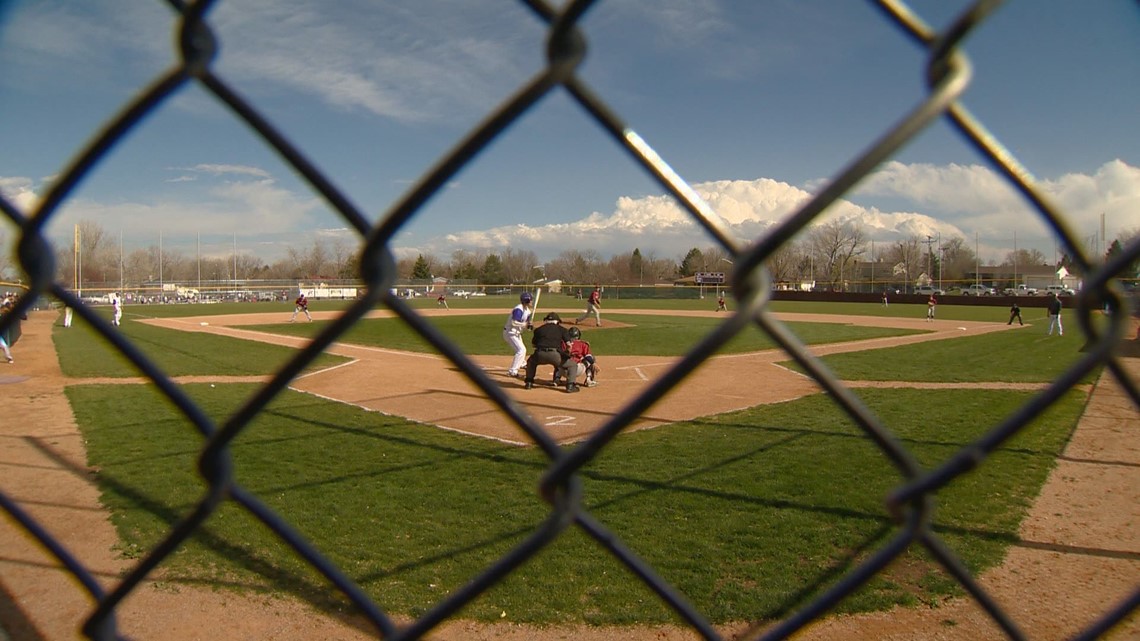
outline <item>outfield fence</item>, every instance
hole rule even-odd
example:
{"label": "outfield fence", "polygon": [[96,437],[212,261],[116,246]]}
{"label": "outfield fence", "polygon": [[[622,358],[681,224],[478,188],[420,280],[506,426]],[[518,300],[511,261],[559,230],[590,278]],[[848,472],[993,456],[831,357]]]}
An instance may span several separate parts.
{"label": "outfield fence", "polygon": [[[1090,255],[1060,208],[1047,197],[1029,171],[958,101],[970,84],[971,68],[961,44],[1001,3],[978,1],[938,33],[901,2],[879,1],[883,17],[926,52],[915,57],[916,74],[924,65],[929,87],[922,101],[902,113],[897,123],[874,140],[811,199],[764,236],[742,245],[720,226],[712,210],[577,72],[587,47],[578,22],[594,2],[572,0],[560,8],[541,0],[522,0],[548,27],[547,65],[452,147],[374,226],[291,141],[212,68],[218,47],[207,12],[212,3],[169,0],[181,60],[138,93],[62,170],[34,211],[24,213],[0,198],[3,214],[19,227],[18,262],[29,278],[29,292],[0,326],[31,308],[35,297],[55,297],[71,307],[138,367],[202,434],[200,472],[210,491],[158,546],[144,552],[135,567],[105,588],[92,572],[7,492],[0,492],[0,507],[68,571],[94,604],[89,616],[77,624],[90,639],[118,639],[115,610],[226,501],[262,522],[337,589],[384,638],[415,639],[424,636],[573,528],[585,533],[636,576],[700,638],[720,639],[711,621],[588,510],[579,473],[631,424],[738,333],[754,324],[768,334],[827,391],[905,479],[888,496],[882,510],[896,522],[897,532],[802,609],[749,637],[784,640],[822,616],[911,547],[925,549],[1011,640],[1027,638],[1019,626],[969,571],[932,526],[934,494],[967,473],[1096,368],[1105,367],[1140,409],[1140,391],[1113,353],[1129,326],[1129,303],[1116,281],[1140,254],[1140,241],[1105,263]],[[420,212],[425,202],[546,95],[561,90],[689,213],[728,253],[733,261],[732,291],[736,311],[584,442],[564,449],[483,370],[395,294],[395,261],[390,249],[401,229]],[[763,263],[877,167],[938,119],[944,119],[1033,207],[1086,278],[1074,306],[1088,345],[1066,372],[1007,419],[933,469],[923,469],[901,441],[854,394],[824,368],[768,308],[773,289]],[[54,254],[44,229],[76,189],[147,116],[168,103],[179,89],[195,83],[274,148],[359,235],[364,294],[274,376],[238,413],[222,424],[213,421],[141,351],[56,277]],[[549,517],[516,548],[403,626],[264,503],[237,483],[228,450],[235,438],[312,361],[378,304],[390,309],[444,355],[548,457],[549,465],[535,480],[537,490],[549,503]],[[1109,605],[1074,638],[1094,639],[1140,608],[1140,582],[1130,594]],[[1104,304],[1112,311],[1106,324],[1092,321]]]}

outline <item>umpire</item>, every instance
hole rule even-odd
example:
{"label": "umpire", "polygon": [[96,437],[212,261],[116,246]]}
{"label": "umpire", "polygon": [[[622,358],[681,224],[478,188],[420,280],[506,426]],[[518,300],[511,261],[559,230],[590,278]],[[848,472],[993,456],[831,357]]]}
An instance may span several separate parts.
{"label": "umpire", "polygon": [[[565,356],[562,351],[563,343],[569,341],[569,332],[561,323],[561,317],[555,312],[549,312],[544,318],[544,323],[533,331],[532,345],[536,348],[527,360],[524,389],[533,389],[537,367],[542,364],[549,364],[556,368],[560,367],[564,360]],[[567,392],[578,392],[577,385],[567,384]]]}

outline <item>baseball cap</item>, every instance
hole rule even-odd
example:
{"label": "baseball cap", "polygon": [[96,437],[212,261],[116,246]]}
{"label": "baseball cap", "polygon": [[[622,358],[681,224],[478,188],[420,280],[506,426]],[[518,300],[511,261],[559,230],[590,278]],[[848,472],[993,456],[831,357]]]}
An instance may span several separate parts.
{"label": "baseball cap", "polygon": [[550,312],[544,317],[544,321],[551,322],[549,321],[557,322],[561,322],[561,318],[559,314],[555,312]]}

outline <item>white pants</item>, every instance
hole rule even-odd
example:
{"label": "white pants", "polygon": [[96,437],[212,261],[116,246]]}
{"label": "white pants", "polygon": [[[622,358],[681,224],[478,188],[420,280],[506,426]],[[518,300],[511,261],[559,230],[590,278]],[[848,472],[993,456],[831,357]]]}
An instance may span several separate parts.
{"label": "white pants", "polygon": [[1060,315],[1053,315],[1049,315],[1050,321],[1048,330],[1047,335],[1052,335],[1054,328],[1056,328],[1059,335],[1063,335],[1063,329]]}
{"label": "white pants", "polygon": [[511,330],[504,329],[503,332],[503,337],[505,341],[514,351],[514,358],[507,372],[512,376],[517,375],[519,371],[526,363],[526,347],[522,340],[521,335]]}

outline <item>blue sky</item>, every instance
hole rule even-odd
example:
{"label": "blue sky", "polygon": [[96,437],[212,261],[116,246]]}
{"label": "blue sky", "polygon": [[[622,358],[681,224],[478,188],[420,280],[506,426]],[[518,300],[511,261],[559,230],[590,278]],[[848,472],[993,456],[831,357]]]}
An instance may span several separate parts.
{"label": "blue sky", "polygon": [[[740,238],[753,238],[795,208],[922,99],[925,54],[868,1],[601,0],[582,23],[590,50],[580,73],[594,90],[724,217]],[[545,64],[544,24],[515,0],[336,1],[220,0],[208,15],[221,46],[213,69],[275,124],[372,220],[379,219],[435,161]],[[968,38],[966,49],[976,74],[962,101],[1040,181],[1083,239],[1097,236],[1103,214],[1108,239],[1140,227],[1140,6],[1132,0],[1012,0]],[[656,184],[560,88],[545,98],[468,166],[401,231],[393,246],[399,254],[430,253],[445,259],[456,249],[529,249],[547,259],[566,249],[595,250],[604,257],[638,248],[648,256],[677,257],[713,241],[690,222]],[[188,85],[143,123],[85,180],[49,225],[54,238],[66,246],[76,220],[95,220],[130,248],[158,244],[192,253],[228,255],[234,245],[272,261],[289,245],[304,248],[315,238],[352,240],[344,222],[259,139],[199,86]],[[173,12],[159,0],[0,1],[0,193],[22,208],[30,208],[78,148],[134,95],[175,62]],[[948,125],[941,121],[921,134],[833,211],[862,221],[869,236],[884,245],[909,234],[977,239],[982,260],[999,260],[1014,246],[1039,249],[1051,260],[1057,244],[1033,212]],[[969,4],[962,1],[922,0],[910,6],[931,25],[939,28]]]}

